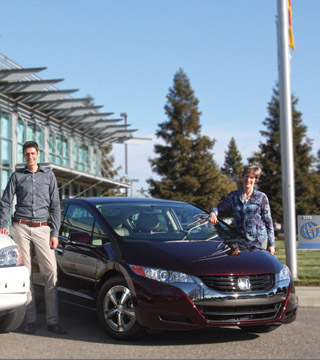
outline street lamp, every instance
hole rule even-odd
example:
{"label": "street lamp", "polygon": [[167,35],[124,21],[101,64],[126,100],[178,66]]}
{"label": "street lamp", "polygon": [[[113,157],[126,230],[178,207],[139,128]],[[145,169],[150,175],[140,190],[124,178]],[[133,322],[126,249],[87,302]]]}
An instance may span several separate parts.
{"label": "street lamp", "polygon": [[[125,181],[128,185],[128,148],[126,142],[125,145]],[[120,116],[124,118],[125,126],[125,132],[127,129],[127,117],[128,117],[127,113],[120,113]],[[128,188],[126,188],[126,196],[128,196]]]}
{"label": "street lamp", "polygon": [[[138,138],[127,136],[123,141],[123,142],[125,146],[125,181],[127,185],[130,184],[130,180],[128,176],[128,144],[137,144],[144,143],[142,142],[153,140],[150,138]],[[128,114],[123,112],[124,113],[120,113],[120,116],[124,118],[124,124],[125,132],[127,131],[128,123],[127,125],[127,120]],[[132,182],[140,181],[137,179],[132,179],[131,182],[131,197],[132,195]],[[126,189],[126,196],[128,196],[128,186]]]}
{"label": "street lamp", "polygon": [[131,197],[133,197],[133,182],[139,182],[139,179],[131,179],[129,180],[131,184]]}

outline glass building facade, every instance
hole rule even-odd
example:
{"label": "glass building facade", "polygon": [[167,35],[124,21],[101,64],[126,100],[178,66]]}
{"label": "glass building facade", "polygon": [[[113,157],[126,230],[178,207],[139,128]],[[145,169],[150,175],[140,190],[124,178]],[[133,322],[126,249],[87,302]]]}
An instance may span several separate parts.
{"label": "glass building facade", "polygon": [[[113,120],[105,118],[113,113],[97,113],[97,106],[88,105],[88,99],[79,99],[71,97],[70,93],[76,90],[59,90],[53,85],[57,80],[43,80],[35,74],[45,68],[36,68],[24,69],[0,53],[0,149],[1,155],[0,179],[1,195],[8,182],[10,176],[15,170],[24,166],[24,161],[22,151],[23,144],[27,141],[36,141],[40,149],[40,155],[38,161],[43,166],[51,168],[55,173],[58,182],[61,198],[84,196],[102,196],[113,188],[125,188],[129,186],[119,180],[109,179],[102,176],[101,146],[107,143],[120,143],[132,133],[120,125],[115,125],[120,119]],[[110,128],[116,129],[110,132]]]}

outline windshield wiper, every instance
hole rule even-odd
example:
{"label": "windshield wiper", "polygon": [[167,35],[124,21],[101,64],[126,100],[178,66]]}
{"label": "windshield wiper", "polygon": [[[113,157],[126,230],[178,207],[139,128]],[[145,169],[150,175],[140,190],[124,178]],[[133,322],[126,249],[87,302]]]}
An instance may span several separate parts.
{"label": "windshield wiper", "polygon": [[186,239],[191,232],[192,231],[197,228],[202,226],[208,223],[209,221],[209,217],[207,213],[201,213],[193,216],[193,218],[197,217],[201,217],[200,218],[188,224],[187,226],[192,226],[187,230],[186,231],[184,237],[181,239],[182,241]]}

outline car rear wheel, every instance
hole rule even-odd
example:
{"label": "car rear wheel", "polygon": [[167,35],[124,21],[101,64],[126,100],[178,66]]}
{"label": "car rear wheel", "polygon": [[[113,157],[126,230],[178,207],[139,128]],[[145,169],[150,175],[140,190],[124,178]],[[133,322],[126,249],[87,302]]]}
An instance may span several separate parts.
{"label": "car rear wheel", "polygon": [[253,326],[240,326],[240,327],[243,331],[255,333],[266,333],[274,330],[278,328],[280,326],[278,325],[257,325]]}
{"label": "car rear wheel", "polygon": [[3,333],[15,331],[21,324],[24,318],[26,310],[26,305],[24,305],[11,310],[10,310],[6,313],[0,317],[0,333]]}
{"label": "car rear wheel", "polygon": [[99,292],[97,304],[97,308],[98,318],[104,329],[110,337],[120,340],[127,340],[137,336],[142,330],[136,319],[132,301],[131,293],[124,279],[120,276],[116,276],[106,281]]}

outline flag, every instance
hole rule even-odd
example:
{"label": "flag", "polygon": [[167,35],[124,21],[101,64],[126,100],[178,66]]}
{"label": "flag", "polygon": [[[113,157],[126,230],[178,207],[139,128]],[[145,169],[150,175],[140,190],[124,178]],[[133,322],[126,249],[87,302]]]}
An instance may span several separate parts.
{"label": "flag", "polygon": [[288,7],[289,25],[289,47],[293,50],[295,50],[294,40],[293,36],[292,23],[292,13],[291,4],[291,0],[288,0]]}

